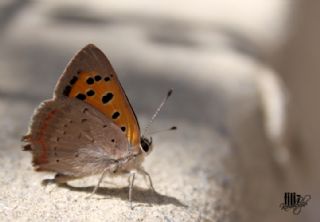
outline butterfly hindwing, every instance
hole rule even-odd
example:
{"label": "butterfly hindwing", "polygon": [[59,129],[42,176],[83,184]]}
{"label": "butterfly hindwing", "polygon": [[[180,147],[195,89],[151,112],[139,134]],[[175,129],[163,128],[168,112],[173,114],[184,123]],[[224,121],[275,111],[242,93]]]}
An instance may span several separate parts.
{"label": "butterfly hindwing", "polygon": [[66,98],[62,99],[45,101],[35,113],[30,130],[29,135],[24,138],[26,145],[33,153],[33,162],[39,171],[52,171],[76,177],[80,177],[100,173],[107,167],[112,167],[115,161],[128,156],[129,152],[129,144],[122,131],[112,121],[107,118],[100,112],[94,109],[93,107],[75,99]]}
{"label": "butterfly hindwing", "polygon": [[75,98],[91,105],[102,113],[111,120],[125,133],[128,140],[132,147],[136,147],[140,142],[140,129],[134,112],[123,90],[115,72],[106,56],[103,53],[103,52],[93,45],[89,44],[77,53],[75,57],[70,62],[59,80],[55,90],[55,98],[63,98],[67,97],[71,98]]}

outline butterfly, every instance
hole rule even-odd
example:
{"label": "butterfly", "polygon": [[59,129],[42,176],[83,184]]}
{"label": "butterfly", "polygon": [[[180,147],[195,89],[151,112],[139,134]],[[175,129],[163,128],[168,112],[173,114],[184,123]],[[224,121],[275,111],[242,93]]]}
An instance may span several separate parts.
{"label": "butterfly", "polygon": [[[141,173],[149,179],[150,188],[154,190],[150,176],[141,165],[144,159],[152,150],[152,137],[148,138],[141,135],[140,128],[135,114],[123,89],[113,68],[104,53],[93,44],[89,44],[79,51],[69,63],[60,78],[55,88],[53,98],[42,102],[35,111],[27,134],[22,138],[24,150],[31,151],[33,156],[32,161],[36,171],[45,171],[56,172],[55,178],[43,180],[43,184],[53,183],[62,184],[72,180],[92,175],[102,174],[93,191],[95,193],[105,175],[109,174],[113,175],[130,174],[129,181],[129,200],[132,207],[132,191],[135,173]],[[171,94],[172,90],[168,92],[167,99]]]}

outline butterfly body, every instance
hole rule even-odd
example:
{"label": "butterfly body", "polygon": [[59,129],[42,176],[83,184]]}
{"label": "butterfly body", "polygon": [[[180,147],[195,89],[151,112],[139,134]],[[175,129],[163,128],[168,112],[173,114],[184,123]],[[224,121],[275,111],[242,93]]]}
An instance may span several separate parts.
{"label": "butterfly body", "polygon": [[23,138],[25,150],[30,150],[33,155],[33,164],[37,171],[48,171],[57,173],[54,182],[61,183],[69,180],[97,174],[109,173],[114,175],[129,173],[135,170],[146,174],[141,165],[145,156],[151,149],[151,140],[141,136],[139,125],[133,110],[110,63],[104,54],[94,45],[90,44],[78,52],[68,65],[57,84],[53,98],[42,103],[34,113],[29,131]]}

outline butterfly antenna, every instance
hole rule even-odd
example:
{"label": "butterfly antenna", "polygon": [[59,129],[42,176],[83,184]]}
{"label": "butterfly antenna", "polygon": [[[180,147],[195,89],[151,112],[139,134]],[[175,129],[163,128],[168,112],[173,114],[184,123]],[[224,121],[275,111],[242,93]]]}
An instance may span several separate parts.
{"label": "butterfly antenna", "polygon": [[172,126],[172,127],[165,129],[154,131],[148,134],[151,135],[163,132],[177,130],[177,127],[176,126]]}
{"label": "butterfly antenna", "polygon": [[144,135],[146,135],[150,127],[154,120],[158,115],[158,114],[164,105],[167,101],[168,99],[171,95],[173,91],[173,89],[170,89],[167,94],[165,98],[164,98],[154,114],[151,119],[147,125],[144,130]]}

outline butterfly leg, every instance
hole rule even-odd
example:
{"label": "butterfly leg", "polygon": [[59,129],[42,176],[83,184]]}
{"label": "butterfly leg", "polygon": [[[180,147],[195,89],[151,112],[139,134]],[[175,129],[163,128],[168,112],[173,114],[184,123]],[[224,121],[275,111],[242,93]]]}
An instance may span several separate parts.
{"label": "butterfly leg", "polygon": [[153,192],[156,192],[154,188],[152,180],[150,175],[146,170],[145,172],[144,168],[139,168],[138,171],[140,173],[145,177],[143,178],[148,178],[149,184],[149,186]]}
{"label": "butterfly leg", "polygon": [[89,196],[86,197],[86,199],[90,198],[91,196],[95,194],[100,185],[102,181],[109,169],[109,167],[107,168],[105,168],[102,173],[97,184],[94,188],[92,192]]}
{"label": "butterfly leg", "polygon": [[130,208],[133,209],[132,202],[132,193],[133,187],[135,176],[135,172],[130,172],[129,181],[129,196]]}

